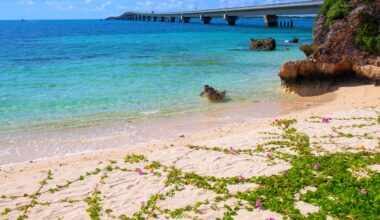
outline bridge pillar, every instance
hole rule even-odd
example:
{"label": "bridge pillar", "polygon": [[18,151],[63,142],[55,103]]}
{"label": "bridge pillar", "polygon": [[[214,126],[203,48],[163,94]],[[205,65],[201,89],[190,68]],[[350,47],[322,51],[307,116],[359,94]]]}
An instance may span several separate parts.
{"label": "bridge pillar", "polygon": [[165,17],[160,17],[160,22],[165,22]]}
{"label": "bridge pillar", "polygon": [[145,21],[146,21],[146,16],[142,16],[142,20]]}
{"label": "bridge pillar", "polygon": [[192,18],[188,17],[181,16],[181,21],[184,23],[189,23],[191,19]]}
{"label": "bridge pillar", "polygon": [[139,15],[138,18],[139,21],[142,21],[143,20],[143,16],[141,15]]}
{"label": "bridge pillar", "polygon": [[151,17],[149,16],[145,17],[147,18],[147,21],[151,21]]}
{"label": "bridge pillar", "polygon": [[169,21],[171,22],[175,22],[176,20],[176,18],[174,17],[169,17]]}
{"label": "bridge pillar", "polygon": [[158,22],[156,21],[158,20],[156,16],[154,16],[153,19],[154,22]]}
{"label": "bridge pillar", "polygon": [[212,17],[208,17],[201,15],[200,18],[203,22],[203,24],[210,24],[210,23],[212,19]]}
{"label": "bridge pillar", "polygon": [[229,16],[225,14],[224,15],[224,19],[227,21],[228,25],[235,25],[237,20],[238,20],[238,16]]}
{"label": "bridge pillar", "polygon": [[265,22],[267,27],[277,27],[278,25],[278,16],[276,15],[266,15],[264,16],[264,20]]}

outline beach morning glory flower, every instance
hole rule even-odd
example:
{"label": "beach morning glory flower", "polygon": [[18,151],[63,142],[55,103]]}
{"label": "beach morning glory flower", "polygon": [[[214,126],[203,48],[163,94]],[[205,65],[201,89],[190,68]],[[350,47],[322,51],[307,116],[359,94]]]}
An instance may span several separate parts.
{"label": "beach morning glory flower", "polygon": [[141,201],[140,205],[141,203],[141,206],[145,206],[145,201]]}
{"label": "beach morning glory flower", "polygon": [[332,120],[330,118],[324,117],[322,119],[323,124],[324,123],[328,123]]}
{"label": "beach morning glory flower", "polygon": [[320,165],[319,163],[315,163],[314,168],[315,170],[319,169]]}
{"label": "beach morning glory flower", "polygon": [[328,137],[331,139],[335,138],[333,137],[335,136],[331,134],[330,133]]}
{"label": "beach morning glory flower", "polygon": [[362,189],[358,192],[362,195],[365,195],[366,193],[367,192],[363,189]]}
{"label": "beach morning glory flower", "polygon": [[268,156],[269,158],[273,156],[272,155],[269,151],[267,154],[267,158]]}
{"label": "beach morning glory flower", "polygon": [[230,147],[230,152],[234,153],[235,154],[239,154],[239,153],[234,147]]}
{"label": "beach morning glory flower", "polygon": [[245,179],[245,176],[244,178],[243,173],[241,173],[238,177],[239,180],[241,181]]}
{"label": "beach morning glory flower", "polygon": [[257,208],[261,206],[261,200],[257,200],[255,204],[255,205]]}
{"label": "beach morning glory flower", "polygon": [[275,220],[275,218],[271,217],[269,218],[267,219],[269,220]]}
{"label": "beach morning glory flower", "polygon": [[279,119],[275,119],[275,121],[274,122],[278,124],[280,121]]}
{"label": "beach morning glory flower", "polygon": [[288,174],[288,170],[284,170],[283,172],[282,170],[283,174],[287,175]]}
{"label": "beach morning glory flower", "polygon": [[143,175],[143,171],[140,169],[137,170],[138,174],[139,175]]}

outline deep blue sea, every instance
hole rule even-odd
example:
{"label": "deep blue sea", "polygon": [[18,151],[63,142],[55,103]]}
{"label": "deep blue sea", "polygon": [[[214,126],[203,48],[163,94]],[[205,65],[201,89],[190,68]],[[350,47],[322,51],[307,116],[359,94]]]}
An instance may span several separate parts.
{"label": "deep blue sea", "polygon": [[[47,123],[71,123],[87,121],[107,120],[114,118],[129,119],[145,117],[164,116],[209,110],[215,108],[222,108],[238,102],[250,102],[282,99],[287,96],[280,89],[280,80],[277,74],[281,63],[290,60],[303,59],[305,55],[297,49],[301,43],[311,43],[313,19],[295,19],[295,28],[265,28],[262,19],[240,20],[237,26],[229,26],[215,19],[211,25],[204,25],[196,21],[190,24],[149,22],[89,20],[35,21],[0,21],[0,131],[41,126]],[[199,97],[204,83],[228,91],[230,102],[211,105]],[[254,38],[264,38],[273,37],[277,42],[277,50],[268,52],[254,52],[249,50],[249,39]],[[301,39],[299,44],[290,44],[285,41],[295,37]]]}

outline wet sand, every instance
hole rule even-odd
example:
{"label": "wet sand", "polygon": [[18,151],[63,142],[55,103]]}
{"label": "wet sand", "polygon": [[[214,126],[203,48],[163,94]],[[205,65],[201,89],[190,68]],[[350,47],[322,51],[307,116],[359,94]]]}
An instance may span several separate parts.
{"label": "wet sand", "polygon": [[13,131],[0,133],[0,166],[4,165],[43,159],[53,158],[61,156],[121,148],[125,148],[133,146],[140,146],[174,140],[180,136],[191,136],[196,133],[210,131],[221,127],[233,125],[239,123],[253,123],[253,122],[282,115],[320,105],[332,101],[335,97],[335,93],[328,93],[324,95],[312,97],[300,97],[297,95],[291,95],[284,100],[268,102],[250,102],[231,104],[232,103],[222,104],[218,103],[209,105],[220,105],[218,109],[210,110],[206,112],[187,114],[167,117],[165,116],[134,120],[120,118],[103,121],[89,126],[81,126],[80,122],[74,123],[69,123],[65,126],[59,126],[52,124],[42,125],[39,127],[26,128],[21,131]]}

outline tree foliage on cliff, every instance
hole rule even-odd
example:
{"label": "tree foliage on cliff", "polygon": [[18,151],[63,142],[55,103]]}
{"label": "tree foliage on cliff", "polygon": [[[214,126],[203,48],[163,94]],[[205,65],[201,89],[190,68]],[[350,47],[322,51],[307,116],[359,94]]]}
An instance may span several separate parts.
{"label": "tree foliage on cliff", "polygon": [[356,41],[364,50],[375,53],[380,53],[380,26],[376,19],[372,16],[367,13],[363,13],[361,16],[361,22],[358,30],[356,36]]}
{"label": "tree foliage on cliff", "polygon": [[347,0],[325,0],[323,4],[320,13],[320,15],[325,15],[327,18],[327,25],[330,26],[332,25],[335,20],[344,18],[351,10],[351,7]]}

